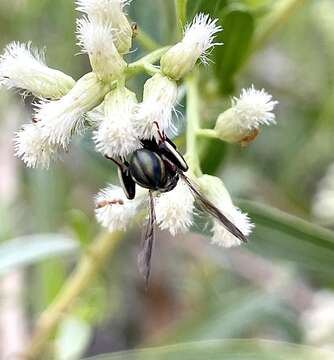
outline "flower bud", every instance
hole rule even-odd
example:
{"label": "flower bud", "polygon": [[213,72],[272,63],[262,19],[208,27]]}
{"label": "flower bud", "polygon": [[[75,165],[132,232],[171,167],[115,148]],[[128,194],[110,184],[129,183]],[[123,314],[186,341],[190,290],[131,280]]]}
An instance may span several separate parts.
{"label": "flower bud", "polygon": [[104,155],[108,155],[110,157],[125,157],[142,146],[139,139],[133,123],[133,111],[137,103],[137,99],[135,94],[124,87],[120,87],[112,91],[105,97],[104,106],[104,112],[102,120],[99,125],[98,130],[94,132],[94,140],[96,144],[96,148]]}
{"label": "flower bud", "polygon": [[25,44],[14,42],[6,46],[4,54],[0,58],[0,85],[9,89],[14,88],[22,89],[24,92],[29,92],[38,97],[42,97],[52,99],[57,99],[66,94],[74,86],[75,82],[71,77],[65,74],[60,71],[49,68],[45,63],[44,54],[31,48],[31,43]]}
{"label": "flower bud", "polygon": [[207,15],[200,13],[194,18],[193,22],[186,27],[184,37],[182,41],[171,48],[161,59],[161,71],[167,76],[175,80],[179,80],[189,73],[192,70],[198,59],[201,59],[203,63],[207,64],[207,54],[208,50],[218,44],[214,42],[215,34],[221,31],[222,29],[217,23],[218,19],[213,20]]}
{"label": "flower bud", "polygon": [[272,100],[272,96],[265,92],[265,90],[257,91],[253,86],[248,89],[243,89],[240,98],[233,98],[231,108],[224,112],[218,117],[215,128],[218,137],[223,140],[232,143],[237,143],[246,144],[255,139],[259,132],[260,125],[266,125],[275,124],[275,115],[272,111],[278,102]]}
{"label": "flower bud", "polygon": [[84,119],[83,115],[100,104],[106,94],[110,89],[109,85],[104,84],[103,82],[99,81],[95,73],[89,73],[82,77],[75,85],[69,93],[57,101],[47,101],[37,104],[37,110],[35,115],[35,119],[42,128],[45,136],[51,144],[58,144],[66,149],[73,134],[80,131],[83,127]]}
{"label": "flower bud", "polygon": [[138,136],[144,139],[151,138],[156,134],[157,129],[154,125],[154,123],[158,123],[160,130],[164,131],[172,125],[172,116],[177,98],[177,86],[176,82],[160,74],[156,74],[146,82],[144,87],[143,102],[137,106],[135,117],[135,125],[137,130]]}
{"label": "flower bud", "polygon": [[113,30],[110,25],[90,21],[86,18],[82,18],[77,21],[77,29],[79,44],[82,47],[83,51],[89,55],[91,65],[93,70],[101,81],[109,81],[117,79],[121,77],[126,66],[126,63],[118,51],[114,44],[114,35]]}
{"label": "flower bud", "polygon": [[114,44],[120,54],[124,54],[128,53],[132,45],[132,29],[123,8],[131,2],[128,0],[79,0],[76,2],[78,6],[76,10],[86,13],[92,22],[110,26],[113,30]]}
{"label": "flower bud", "polygon": [[[251,222],[247,214],[242,213],[240,209],[234,206],[230,195],[221,180],[215,176],[203,175],[197,180],[203,194],[227,217],[246,237],[250,234],[254,226]],[[212,236],[212,243],[227,248],[238,246],[243,243],[237,238],[216,219],[213,221]]]}

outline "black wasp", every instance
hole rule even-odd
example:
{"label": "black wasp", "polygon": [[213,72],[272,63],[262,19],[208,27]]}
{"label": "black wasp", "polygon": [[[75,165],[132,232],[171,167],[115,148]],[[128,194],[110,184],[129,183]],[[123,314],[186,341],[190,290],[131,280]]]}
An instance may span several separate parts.
{"label": "black wasp", "polygon": [[115,159],[105,156],[110,160],[114,161],[117,165],[120,182],[127,198],[131,200],[134,199],[136,191],[136,184],[144,188],[149,189],[149,218],[143,242],[143,247],[138,257],[138,263],[140,272],[144,275],[147,284],[150,275],[152,251],[155,237],[155,213],[153,196],[153,192],[168,192],[174,189],[181,178],[189,187],[195,199],[200,207],[222,223],[223,226],[232,234],[243,242],[247,242],[247,238],[243,234],[215,205],[199,192],[197,188],[184,173],[188,171],[188,166],[184,158],[178,151],[175,144],[163,133],[160,132],[158,127],[159,140],[157,141],[154,137],[151,139],[141,140],[142,148],[135,151],[125,160]]}

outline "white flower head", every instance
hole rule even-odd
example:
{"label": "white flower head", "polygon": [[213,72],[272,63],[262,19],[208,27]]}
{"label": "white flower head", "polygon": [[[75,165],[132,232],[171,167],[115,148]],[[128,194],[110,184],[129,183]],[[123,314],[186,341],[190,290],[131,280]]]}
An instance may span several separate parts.
{"label": "white flower head", "polygon": [[[240,209],[234,206],[231,198],[222,181],[216,177],[207,175],[203,175],[197,180],[203,193],[242,233],[246,237],[250,235],[254,226],[251,222],[247,214],[242,213]],[[217,220],[214,219],[212,231],[212,243],[227,248],[238,246],[242,244],[241,240],[236,237],[225,227]]]}
{"label": "white flower head", "polygon": [[137,212],[138,207],[144,199],[138,195],[135,200],[131,200],[127,199],[122,188],[117,186],[110,185],[105,189],[104,189],[97,195],[96,200],[96,208],[95,212],[97,220],[103,227],[107,228],[110,232],[122,230],[126,230],[129,225],[134,218]]}
{"label": "white flower head", "polygon": [[325,225],[332,225],[334,222],[334,164],[331,164],[328,169],[326,174],[319,184],[318,189],[315,195],[313,202],[312,211],[314,215],[317,219],[322,221]]}
{"label": "white flower head", "polygon": [[58,151],[57,146],[49,143],[47,137],[46,139],[43,133],[43,129],[42,129],[37,122],[36,124],[28,124],[23,126],[22,130],[18,131],[15,135],[14,141],[15,155],[19,158],[23,160],[27,167],[32,168],[38,167],[48,169],[52,160],[57,157]]}
{"label": "white flower head", "polygon": [[74,85],[74,80],[70,77],[60,71],[49,68],[45,63],[44,54],[35,49],[32,49],[31,44],[23,44],[16,42],[11,42],[5,49],[4,54],[0,56],[0,85],[9,89],[14,88],[22,89],[23,93],[27,92],[39,97],[56,99],[66,94]]}
{"label": "white flower head", "polygon": [[84,124],[84,114],[94,108],[101,103],[105,95],[109,90],[108,86],[99,81],[94,73],[89,73],[84,76],[78,81],[70,92],[59,100],[55,101],[46,101],[36,104],[37,110],[36,109],[35,119],[43,129],[44,135],[51,144],[58,144],[67,149],[72,135],[82,129]]}
{"label": "white flower head", "polygon": [[137,102],[136,95],[123,87],[124,88],[118,88],[112,91],[105,97],[104,106],[105,113],[103,121],[101,121],[98,128],[94,133],[94,142],[95,140],[97,150],[103,154],[112,157],[124,157],[141,147],[141,144],[133,124],[133,112]]}
{"label": "white flower head", "polygon": [[144,87],[143,102],[137,106],[135,113],[135,126],[138,132],[138,136],[144,139],[151,138],[156,134],[157,128],[153,123],[158,123],[160,130],[162,131],[166,130],[172,126],[172,117],[175,110],[175,106],[177,99],[177,86],[176,82],[166,77],[159,74],[156,74],[146,82]]}
{"label": "white flower head", "polygon": [[77,19],[77,35],[79,43],[83,50],[83,52],[88,54],[93,71],[95,72],[99,79],[106,80],[117,79],[122,73],[126,66],[126,63],[118,51],[114,44],[114,33],[111,25],[90,21],[86,18]]}
{"label": "white flower head", "polygon": [[113,35],[114,37],[114,43],[118,51],[122,54],[128,53],[132,45],[132,29],[124,11],[124,7],[132,2],[128,0],[77,0],[77,10],[86,13],[92,22],[110,26],[114,31]]}
{"label": "white flower head", "polygon": [[221,45],[221,43],[214,42],[215,37],[218,32],[222,31],[222,27],[217,24],[218,19],[211,19],[209,15],[200,13],[193,19],[192,23],[188,24],[185,30],[183,40],[171,48],[161,59],[161,69],[166,75],[176,80],[183,78],[188,73],[192,70],[198,59],[200,59],[206,65],[208,61],[208,51],[216,45]]}
{"label": "white flower head", "polygon": [[218,118],[215,129],[221,139],[233,143],[240,143],[252,141],[257,135],[261,125],[266,125],[275,124],[275,115],[273,111],[278,102],[273,100],[271,95],[264,90],[256,90],[253,85],[250,89],[243,89],[239,98],[235,97],[232,100],[232,107],[220,115]]}
{"label": "white flower head", "polygon": [[189,188],[183,181],[180,181],[175,188],[169,192],[160,194],[155,200],[156,220],[162,230],[168,230],[174,236],[178,233],[185,233],[189,229],[193,222],[194,198]]}

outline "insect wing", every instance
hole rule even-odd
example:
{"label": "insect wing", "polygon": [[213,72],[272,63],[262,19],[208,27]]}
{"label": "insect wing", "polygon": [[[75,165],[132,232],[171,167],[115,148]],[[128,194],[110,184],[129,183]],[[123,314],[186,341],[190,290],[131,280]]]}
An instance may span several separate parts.
{"label": "insect wing", "polygon": [[247,237],[226,217],[223,213],[204,196],[201,194],[191,182],[188,177],[181,172],[179,172],[180,177],[183,179],[190,189],[202,208],[212,216],[216,219],[221,222],[224,227],[233,235],[240,240],[245,243],[249,242],[248,241]]}
{"label": "insect wing", "polygon": [[148,285],[151,269],[151,261],[153,249],[155,238],[155,225],[156,219],[154,205],[154,201],[153,196],[151,190],[149,193],[149,217],[143,241],[142,249],[138,256],[138,265],[140,273],[144,276],[146,283],[146,288]]}

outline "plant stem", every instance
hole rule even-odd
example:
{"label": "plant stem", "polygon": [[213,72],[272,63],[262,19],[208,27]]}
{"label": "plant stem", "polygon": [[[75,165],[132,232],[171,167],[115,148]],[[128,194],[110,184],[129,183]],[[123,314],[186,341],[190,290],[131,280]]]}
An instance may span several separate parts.
{"label": "plant stem", "polygon": [[175,5],[177,22],[178,30],[178,35],[181,36],[186,23],[187,4],[187,0],[175,0]]}
{"label": "plant stem", "polygon": [[71,308],[79,297],[90,285],[93,279],[106,262],[109,257],[115,250],[123,235],[120,231],[113,233],[105,233],[101,235],[93,242],[82,256],[76,268],[70,278],[68,279],[60,293],[53,302],[44,312],[40,317],[37,323],[36,329],[31,341],[25,354],[24,358],[29,359],[35,359],[40,357],[48,342],[50,336],[57,327],[62,318]]}
{"label": "plant stem", "polygon": [[186,157],[192,172],[197,176],[203,175],[200,166],[200,162],[198,154],[198,150],[196,142],[196,134],[200,128],[199,126],[200,122],[198,104],[199,106],[198,81],[197,73],[194,73],[188,77],[186,81],[187,93],[187,133],[186,131],[187,150]]}
{"label": "plant stem", "polygon": [[260,31],[256,34],[252,45],[251,52],[252,53],[262,46],[266,41],[281,25],[285,23],[290,16],[301,6],[305,3],[305,0],[282,0],[275,3],[274,8],[263,22],[262,26],[259,27]]}
{"label": "plant stem", "polygon": [[128,65],[126,72],[127,77],[129,77],[133,75],[144,71],[151,75],[155,73],[159,72],[159,69],[153,66],[152,64],[156,63],[161,57],[164,53],[165,54],[169,47],[167,46],[168,47],[163,47],[156,50],[136,61]]}
{"label": "plant stem", "polygon": [[217,135],[216,131],[212,129],[199,129],[196,131],[196,135],[202,137],[218,139]]}
{"label": "plant stem", "polygon": [[153,51],[158,48],[159,48],[159,44],[153,39],[145,32],[140,29],[140,30],[136,38],[136,39],[145,50],[149,51]]}

